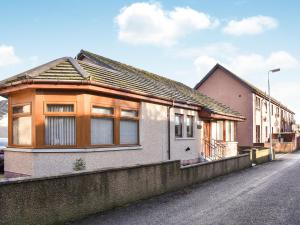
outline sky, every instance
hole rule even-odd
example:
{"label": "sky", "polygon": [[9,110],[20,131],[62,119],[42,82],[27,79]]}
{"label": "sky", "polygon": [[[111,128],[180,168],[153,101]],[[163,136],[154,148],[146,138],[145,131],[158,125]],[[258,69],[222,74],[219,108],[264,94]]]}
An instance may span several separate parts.
{"label": "sky", "polygon": [[271,95],[276,98],[296,113],[297,122],[300,122],[300,105],[298,101],[300,94],[300,18],[299,14],[300,0],[228,0],[224,1],[216,0],[123,1],[69,0],[33,1],[6,0],[0,2],[0,76],[1,80],[57,58],[65,56],[75,57],[78,52],[83,49],[162,75],[194,87],[217,62],[264,91],[267,91],[267,71],[279,67],[281,71],[271,75]]}

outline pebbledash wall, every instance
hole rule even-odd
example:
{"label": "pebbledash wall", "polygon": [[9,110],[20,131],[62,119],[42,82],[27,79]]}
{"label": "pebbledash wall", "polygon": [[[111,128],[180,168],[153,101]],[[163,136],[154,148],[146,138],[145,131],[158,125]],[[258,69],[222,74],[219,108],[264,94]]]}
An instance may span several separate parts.
{"label": "pebbledash wall", "polygon": [[[47,176],[56,174],[73,172],[73,166],[75,161],[80,158],[85,161],[87,170],[92,170],[110,167],[117,167],[159,162],[168,160],[168,120],[167,115],[168,107],[161,105],[150,103],[142,102],[141,107],[140,134],[140,140],[141,146],[129,147],[100,148],[78,149],[39,149],[17,148],[9,148],[5,150],[5,170],[7,174],[14,173],[33,176]],[[201,147],[202,129],[197,129],[198,111],[175,108],[171,108],[170,113],[171,122],[170,127],[170,140],[171,160],[183,160],[194,159],[200,157],[202,149]],[[186,138],[185,131],[186,133],[185,125],[183,128],[184,133],[183,138],[175,138],[174,113],[182,113],[186,119],[186,115],[194,115],[194,138]],[[15,163],[17,161],[20,163]]]}
{"label": "pebbledash wall", "polygon": [[245,154],[217,161],[203,163],[185,167],[180,167],[180,161],[172,161],[120,168],[99,170],[100,171],[79,172],[71,174],[50,177],[36,178],[22,178],[5,181],[0,181],[0,197],[1,201],[0,214],[0,224],[11,225],[40,225],[61,224],[67,221],[78,219],[91,214],[106,210],[139,200],[147,198],[167,192],[172,191],[219,176],[250,167],[251,165],[249,154]]}

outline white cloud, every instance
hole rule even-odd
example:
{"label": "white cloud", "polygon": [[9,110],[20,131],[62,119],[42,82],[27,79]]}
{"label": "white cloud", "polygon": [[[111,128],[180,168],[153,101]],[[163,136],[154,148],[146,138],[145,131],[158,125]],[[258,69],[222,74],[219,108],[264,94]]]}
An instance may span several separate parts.
{"label": "white cloud", "polygon": [[225,33],[238,36],[247,34],[250,35],[260,34],[266,30],[273,29],[277,27],[278,23],[276,19],[271,17],[265,16],[255,16],[253,17],[245,18],[241,20],[232,20],[228,22],[228,23],[223,30]]}
{"label": "white cloud", "polygon": [[176,7],[171,11],[165,11],[159,3],[153,3],[137,2],[121,9],[120,14],[115,19],[119,29],[119,33],[118,34],[119,40],[132,44],[148,44],[169,46],[173,45],[181,38],[194,31],[212,28],[219,24],[218,20],[215,19],[206,14],[187,7]]}
{"label": "white cloud", "polygon": [[17,64],[21,62],[20,58],[15,54],[14,48],[13,46],[1,45],[0,46],[0,67],[4,67],[5,66]]}
{"label": "white cloud", "polygon": [[218,62],[222,65],[226,67],[235,73],[242,76],[258,76],[262,74],[271,69],[279,67],[283,70],[287,70],[294,69],[299,67],[299,61],[289,53],[285,51],[277,51],[273,52],[266,56],[260,54],[254,53],[243,53],[237,48],[230,44],[223,43],[223,44],[218,43],[210,45],[197,49],[194,53],[198,53],[198,54],[194,61],[194,65],[199,75],[204,75]]}
{"label": "white cloud", "polygon": [[198,56],[194,62],[195,68],[196,66],[196,71],[200,74],[204,74],[208,72],[217,62],[218,61],[214,58],[209,56],[200,56],[199,58]]}

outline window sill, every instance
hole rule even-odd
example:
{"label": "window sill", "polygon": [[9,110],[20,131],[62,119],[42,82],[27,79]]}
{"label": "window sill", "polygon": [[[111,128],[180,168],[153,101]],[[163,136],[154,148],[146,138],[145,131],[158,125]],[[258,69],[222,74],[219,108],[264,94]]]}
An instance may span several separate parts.
{"label": "window sill", "polygon": [[194,137],[176,137],[175,140],[196,140],[196,138]]}
{"label": "window sill", "polygon": [[38,153],[85,153],[98,152],[117,151],[126,151],[137,150],[141,150],[143,149],[142,146],[130,146],[126,147],[105,147],[99,148],[101,147],[95,148],[83,148],[75,149],[77,148],[71,149],[72,148],[68,149],[64,148],[60,149],[55,148],[51,149],[32,149],[12,148],[8,148],[4,149],[4,151],[19,152]]}

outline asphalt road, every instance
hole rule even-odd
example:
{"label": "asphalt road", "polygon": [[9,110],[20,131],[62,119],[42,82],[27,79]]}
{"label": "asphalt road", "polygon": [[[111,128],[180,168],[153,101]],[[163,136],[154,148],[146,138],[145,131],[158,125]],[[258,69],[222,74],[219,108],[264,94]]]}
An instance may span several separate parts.
{"label": "asphalt road", "polygon": [[300,152],[292,154],[288,154],[281,156],[275,161],[254,167],[209,181],[202,184],[196,185],[177,192],[167,194],[147,200],[142,201],[128,206],[91,216],[88,218],[72,223],[72,225],[152,225],[162,224],[163,225],[172,225],[229,224],[280,224],[284,225],[291,224],[300,224]]}

